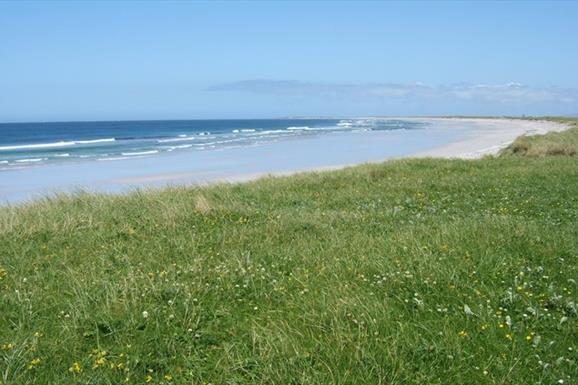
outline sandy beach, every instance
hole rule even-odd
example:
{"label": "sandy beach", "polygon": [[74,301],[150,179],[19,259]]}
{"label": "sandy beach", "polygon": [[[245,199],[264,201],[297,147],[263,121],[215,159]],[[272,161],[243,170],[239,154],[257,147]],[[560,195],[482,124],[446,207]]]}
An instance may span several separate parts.
{"label": "sandy beach", "polygon": [[566,130],[569,126],[551,121],[524,120],[520,119],[466,118],[428,118],[427,121],[438,122],[453,122],[470,124],[476,127],[473,131],[462,140],[443,146],[419,153],[414,155],[420,157],[433,157],[450,158],[473,159],[480,158],[487,155],[494,155],[510,144],[518,137],[524,135],[541,135],[551,132],[558,132]]}
{"label": "sandy beach", "polygon": [[535,135],[567,129],[565,125],[552,122],[510,119],[422,118],[395,118],[429,123],[426,128],[418,130],[403,130],[333,133],[260,145],[208,151],[194,151],[105,162],[80,162],[75,164],[49,165],[0,172],[0,203],[17,203],[55,193],[82,191],[113,193],[124,192],[139,188],[163,187],[169,185],[198,184],[247,181],[267,175],[286,175],[298,172],[329,170],[357,164],[407,157],[435,157],[473,159],[497,153],[521,135]]}

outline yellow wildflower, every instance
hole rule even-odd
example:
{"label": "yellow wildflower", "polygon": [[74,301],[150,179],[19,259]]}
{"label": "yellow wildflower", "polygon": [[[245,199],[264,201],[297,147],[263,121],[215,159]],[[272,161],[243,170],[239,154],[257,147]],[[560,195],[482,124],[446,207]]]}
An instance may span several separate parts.
{"label": "yellow wildflower", "polygon": [[168,374],[165,374],[163,378],[164,378],[165,381],[172,381],[173,378],[172,375]]}
{"label": "yellow wildflower", "polygon": [[29,369],[27,370],[31,370],[33,369],[41,363],[41,359],[39,358],[35,358],[31,360],[27,368]]}
{"label": "yellow wildflower", "polygon": [[154,378],[150,375],[147,375],[145,378],[145,382],[148,383],[150,383],[153,379]]}
{"label": "yellow wildflower", "polygon": [[511,333],[509,333],[505,335],[505,339],[506,337],[507,339],[512,340],[513,337]]}
{"label": "yellow wildflower", "polygon": [[458,335],[460,337],[466,337],[468,335],[466,331],[464,330],[463,330],[459,332]]}
{"label": "yellow wildflower", "polygon": [[96,367],[103,366],[106,362],[106,358],[104,357],[98,357],[95,361],[95,365]]}
{"label": "yellow wildflower", "polygon": [[79,363],[75,361],[69,369],[70,372],[76,374],[81,373],[82,371],[82,369]]}
{"label": "yellow wildflower", "polygon": [[95,361],[93,368],[95,368],[103,366],[107,363],[107,359],[106,356],[108,352],[104,350],[99,352],[98,350],[93,350],[93,354],[96,354]]}
{"label": "yellow wildflower", "polygon": [[12,343],[7,343],[0,345],[0,350],[11,350],[16,346]]}

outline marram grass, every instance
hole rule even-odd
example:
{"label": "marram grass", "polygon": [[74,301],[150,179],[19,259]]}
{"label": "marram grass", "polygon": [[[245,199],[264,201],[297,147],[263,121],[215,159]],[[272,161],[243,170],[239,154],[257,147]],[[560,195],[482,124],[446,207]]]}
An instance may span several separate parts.
{"label": "marram grass", "polygon": [[141,192],[120,196],[85,195],[58,197],[19,207],[0,209],[0,381],[3,385],[42,384],[570,384],[578,382],[578,158],[569,156],[537,158],[503,157],[473,161],[445,160],[404,160],[350,168],[340,171],[266,179],[244,184]]}
{"label": "marram grass", "polygon": [[[559,133],[554,132],[541,136],[522,136],[516,139],[509,147],[502,151],[502,155],[509,156],[543,157],[548,156],[578,156],[578,118],[546,118],[546,119],[571,126],[567,130]],[[540,120],[545,118],[536,118]]]}

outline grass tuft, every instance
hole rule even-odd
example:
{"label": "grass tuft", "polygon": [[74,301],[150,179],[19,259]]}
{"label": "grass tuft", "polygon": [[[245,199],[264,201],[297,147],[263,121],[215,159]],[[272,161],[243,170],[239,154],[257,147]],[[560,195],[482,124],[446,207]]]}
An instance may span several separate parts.
{"label": "grass tuft", "polygon": [[212,207],[209,201],[204,195],[200,194],[197,197],[195,207],[196,211],[202,214],[206,214],[210,212]]}

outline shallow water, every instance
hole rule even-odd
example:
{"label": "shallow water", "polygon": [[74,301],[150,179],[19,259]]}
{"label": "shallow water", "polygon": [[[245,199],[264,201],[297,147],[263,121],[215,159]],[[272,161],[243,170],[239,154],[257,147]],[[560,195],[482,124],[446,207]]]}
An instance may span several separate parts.
{"label": "shallow water", "polygon": [[[180,151],[159,151],[155,149],[139,148],[132,151],[122,150],[130,156],[108,156],[105,161],[83,161],[49,162],[31,167],[5,169],[0,172],[0,203],[17,203],[51,193],[84,190],[99,192],[122,192],[141,187],[161,187],[170,184],[195,184],[216,181],[246,180],[262,174],[277,174],[360,163],[410,155],[458,141],[466,135],[471,135],[473,128],[464,123],[389,120],[387,124],[395,124],[412,129],[342,129],[312,130],[315,134],[302,134],[285,137],[281,140],[263,140],[231,145],[225,145],[203,150],[184,148]],[[306,131],[300,128],[285,131]]]}
{"label": "shallow water", "polygon": [[419,129],[425,127],[425,123],[392,119],[371,119],[308,119],[224,120],[87,122],[0,124],[0,171],[50,164],[127,159],[138,156],[187,151],[200,151],[252,145],[322,135],[334,132],[382,131],[405,129]]}

